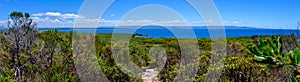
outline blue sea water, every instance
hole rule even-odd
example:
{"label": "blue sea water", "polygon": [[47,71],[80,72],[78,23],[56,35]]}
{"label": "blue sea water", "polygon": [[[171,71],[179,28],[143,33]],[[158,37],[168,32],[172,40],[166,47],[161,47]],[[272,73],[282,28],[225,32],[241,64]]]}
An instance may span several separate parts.
{"label": "blue sea water", "polygon": [[[169,30],[165,28],[157,26],[146,26],[148,27],[143,27],[137,30],[135,30],[129,27],[123,28],[97,28],[96,30],[83,28],[77,28],[76,30],[69,28],[56,28],[61,32],[70,32],[74,30],[75,31],[81,33],[90,33],[109,34],[116,33],[135,34],[140,34],[145,35],[151,38],[212,38],[223,37],[221,32],[220,35],[221,36],[213,36],[215,37],[210,36],[210,33],[207,27],[192,27],[192,29],[188,29],[184,27],[173,27],[175,28],[169,27],[172,28],[172,31]],[[298,30],[286,29],[264,29],[260,28],[244,27],[225,26],[225,29],[226,37],[240,37],[253,36],[258,35],[256,36],[269,35],[289,35],[293,34],[297,35],[299,31]],[[49,28],[47,29],[38,29],[41,31],[52,29],[54,28]],[[211,30],[219,30],[220,32],[220,28],[215,28]],[[219,33],[215,32],[213,33],[219,35],[217,34]],[[174,35],[177,34],[177,37]],[[195,37],[192,35],[195,34]],[[134,31],[133,32],[133,33],[130,32]]]}

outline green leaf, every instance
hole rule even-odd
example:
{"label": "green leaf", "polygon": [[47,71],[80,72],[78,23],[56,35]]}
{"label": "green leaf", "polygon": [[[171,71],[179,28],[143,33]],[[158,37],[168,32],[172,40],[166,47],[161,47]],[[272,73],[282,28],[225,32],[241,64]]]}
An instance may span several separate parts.
{"label": "green leaf", "polygon": [[300,49],[297,48],[295,49],[294,50],[294,56],[295,54],[296,63],[299,67],[300,65],[300,54],[298,50]]}
{"label": "green leaf", "polygon": [[290,53],[287,53],[286,56],[286,58],[288,58],[292,61],[289,63],[293,63],[294,61],[294,59],[292,55],[294,54]]}
{"label": "green leaf", "polygon": [[294,50],[294,54],[299,54],[298,48],[295,48]]}
{"label": "green leaf", "polygon": [[268,63],[267,68],[273,68],[278,66],[280,65],[274,64],[269,64]]}
{"label": "green leaf", "polygon": [[283,63],[288,64],[289,63],[287,59],[284,57],[280,57],[280,59]]}
{"label": "green leaf", "polygon": [[293,77],[292,80],[292,82],[298,82],[298,80],[297,79]]}
{"label": "green leaf", "polygon": [[298,56],[297,58],[299,51],[298,53],[298,48],[295,48],[294,51],[293,57],[296,64],[298,61]]}
{"label": "green leaf", "polygon": [[261,56],[254,55],[254,60],[258,61],[262,61],[266,60],[266,58]]}
{"label": "green leaf", "polygon": [[260,47],[265,46],[264,42],[260,37],[259,39],[259,45]]}

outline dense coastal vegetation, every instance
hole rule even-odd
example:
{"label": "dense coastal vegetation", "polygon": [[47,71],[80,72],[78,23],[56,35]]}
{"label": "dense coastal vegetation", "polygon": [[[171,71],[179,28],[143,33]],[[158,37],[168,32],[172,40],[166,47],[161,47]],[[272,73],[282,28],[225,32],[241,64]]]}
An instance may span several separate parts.
{"label": "dense coastal vegetation", "polygon": [[[38,81],[57,82],[66,81],[74,82],[81,81],[76,71],[74,63],[74,57],[75,57],[72,45],[72,32],[67,33],[59,32],[56,30],[52,30],[40,32],[36,31],[37,24],[33,23],[29,14],[24,14],[20,12],[13,12],[10,16],[12,20],[8,25],[2,27],[7,27],[10,29],[8,30],[1,31],[0,40],[0,82],[10,82],[15,81],[19,82],[24,81]],[[219,79],[217,80],[226,82],[231,81],[259,81],[263,82],[265,81],[269,82],[286,81],[298,82],[300,79],[300,71],[299,67],[300,65],[299,38],[293,35],[287,36],[281,36],[261,36],[245,37],[227,38],[227,46],[225,62]],[[178,64],[180,60],[180,52],[178,40],[174,38],[138,38],[134,37],[130,39],[129,50],[130,55],[135,64],[141,67],[147,67],[152,61],[151,57],[149,57],[148,53],[151,47],[155,45],[159,45],[165,48],[167,56],[166,64],[159,73],[158,77],[160,81],[172,81],[180,71],[177,70],[181,67]],[[112,35],[108,34],[95,34],[95,40],[96,56],[98,61],[94,62],[99,64],[101,69],[109,81],[142,81],[141,78],[134,78],[127,75],[118,68],[112,55],[111,39]],[[208,72],[210,63],[212,54],[211,47],[211,39],[207,38],[197,38],[199,48],[202,52],[197,57],[199,64],[196,78],[192,79],[186,79],[189,81],[201,82],[205,80]],[[87,40],[92,40],[91,37],[83,37]]]}

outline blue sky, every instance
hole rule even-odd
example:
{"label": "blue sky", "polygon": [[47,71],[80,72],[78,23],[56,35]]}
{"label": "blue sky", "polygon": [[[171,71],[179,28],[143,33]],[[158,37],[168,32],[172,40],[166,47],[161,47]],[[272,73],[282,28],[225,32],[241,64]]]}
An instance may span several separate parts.
{"label": "blue sky", "polygon": [[[225,25],[236,26],[247,26],[265,28],[295,28],[297,24],[297,21],[300,21],[300,0],[214,0],[216,7],[217,7]],[[0,21],[4,21],[8,19],[9,12],[16,11],[27,12],[31,14],[33,19],[38,22],[40,27],[60,27],[73,26],[75,17],[80,17],[77,13],[81,6],[84,1],[82,0],[0,0]],[[183,0],[116,0],[116,2],[111,5],[105,13],[100,19],[88,20],[90,21],[109,22],[108,26],[113,25],[117,22],[125,22],[120,20],[123,16],[134,8],[149,4],[154,4],[163,5],[168,7],[174,10],[184,17],[187,21],[196,25],[202,25],[202,19],[197,13],[188,3]],[[172,25],[173,23],[168,23]],[[172,20],[168,21],[172,22]],[[177,21],[174,25],[179,21]],[[159,13],[159,11],[156,12]]]}

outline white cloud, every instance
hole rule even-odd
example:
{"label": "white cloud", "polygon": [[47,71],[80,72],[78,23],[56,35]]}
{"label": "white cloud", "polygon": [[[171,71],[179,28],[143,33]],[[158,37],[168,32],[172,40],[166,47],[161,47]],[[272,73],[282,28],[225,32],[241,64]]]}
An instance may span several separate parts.
{"label": "white cloud", "polygon": [[53,12],[48,12],[44,13],[40,13],[32,14],[32,16],[37,17],[47,16],[52,17],[56,17],[66,19],[82,18],[83,18],[85,17],[81,16],[71,13],[67,13]]}
{"label": "white cloud", "polygon": [[74,18],[78,17],[78,15],[72,14],[64,14],[60,16],[63,18]]}
{"label": "white cloud", "polygon": [[3,25],[6,25],[4,24],[8,22],[4,20],[0,20],[0,27],[1,29]]}
{"label": "white cloud", "polygon": [[62,14],[58,12],[48,12],[44,14],[47,16],[61,16]]}
{"label": "white cloud", "polygon": [[[80,27],[93,27],[97,25],[104,26],[134,26],[151,25],[156,25],[173,26],[189,26],[187,25],[196,26],[203,26],[207,25],[203,22],[199,21],[188,22],[188,23],[182,20],[164,21],[143,20],[114,20],[96,19],[77,19],[76,22]],[[30,17],[34,20],[33,21],[38,23],[38,27],[73,27],[75,23],[75,19],[63,20],[58,18],[44,17]],[[225,20],[224,25],[225,26],[251,26],[243,23],[231,22],[226,22]],[[4,24],[8,21],[0,21],[0,24]]]}
{"label": "white cloud", "polygon": [[[104,26],[114,26],[118,25],[125,26],[131,26],[150,25],[148,24],[156,25],[175,26],[185,26],[189,25],[194,26],[204,26],[206,25],[205,22],[201,21],[189,21],[187,22],[183,20],[173,20],[165,21],[147,20],[107,20],[100,17],[101,18],[93,19],[88,19],[83,16],[71,13],[50,12],[44,12],[46,13],[38,13],[32,14],[32,16],[31,18],[39,24],[39,27],[70,27],[74,26],[75,22],[75,20],[77,24],[83,26],[93,26],[97,25]],[[230,22],[226,21],[222,21],[225,26],[246,26],[250,24],[248,24],[236,21]],[[215,25],[219,24],[211,20],[209,20],[206,22],[210,24],[208,25]],[[112,16],[114,16],[114,14],[109,15]],[[78,18],[77,19],[77,20],[74,19]]]}
{"label": "white cloud", "polygon": [[[114,26],[118,25],[123,26],[133,26],[150,25],[157,25],[174,26],[207,26],[205,25],[219,26],[220,24],[213,21],[209,21],[209,24],[204,23],[206,22],[200,21],[192,21],[176,20],[163,21],[147,20],[103,20],[99,22],[102,24],[100,25],[107,26]],[[243,23],[235,21],[234,22],[222,21],[223,25],[226,26],[247,26],[250,24],[244,23]]]}
{"label": "white cloud", "polygon": [[32,14],[32,16],[44,16],[44,14],[42,13],[38,13],[36,14]]}
{"label": "white cloud", "polygon": [[44,17],[45,18],[37,17],[30,17],[34,20],[33,21],[38,23],[38,27],[69,27],[73,25],[73,22],[70,22],[70,20],[61,20],[56,18]]}
{"label": "white cloud", "polygon": [[6,0],[6,2],[14,1],[14,3],[17,3],[17,0]]}

